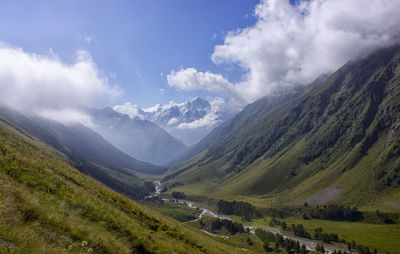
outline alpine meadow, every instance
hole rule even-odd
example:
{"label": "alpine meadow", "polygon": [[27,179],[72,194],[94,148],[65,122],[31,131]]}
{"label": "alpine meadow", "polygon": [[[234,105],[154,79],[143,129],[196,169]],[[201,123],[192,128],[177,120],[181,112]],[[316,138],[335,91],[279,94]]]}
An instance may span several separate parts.
{"label": "alpine meadow", "polygon": [[400,15],[400,0],[311,0],[187,1],[181,0],[53,1],[0,1],[0,253],[116,253],[261,253],[400,254]]}

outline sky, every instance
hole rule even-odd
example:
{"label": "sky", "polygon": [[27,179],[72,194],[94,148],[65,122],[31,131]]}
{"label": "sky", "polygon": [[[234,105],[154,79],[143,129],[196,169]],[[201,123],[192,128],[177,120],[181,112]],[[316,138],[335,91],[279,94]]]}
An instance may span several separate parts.
{"label": "sky", "polygon": [[257,0],[203,0],[199,1],[189,0],[170,0],[84,1],[37,1],[2,1],[0,11],[0,41],[22,49],[26,52],[44,55],[56,54],[63,63],[74,63],[77,51],[84,50],[90,54],[99,71],[108,78],[110,84],[119,86],[124,93],[114,103],[130,102],[146,107],[159,103],[164,104],[170,101],[182,101],[195,96],[205,97],[211,95],[205,91],[189,92],[180,92],[175,89],[170,89],[165,76],[173,69],[179,69],[183,66],[195,66],[201,69],[215,71],[225,70],[215,65],[210,58],[215,44],[222,43],[227,32],[252,25],[257,21],[252,14]]}
{"label": "sky", "polygon": [[85,121],[84,117],[77,112],[78,108],[123,105],[136,105],[140,107],[150,107],[156,104],[165,104],[171,101],[181,102],[197,96],[211,100],[224,100],[227,106],[223,107],[239,109],[261,97],[308,84],[323,74],[330,74],[351,59],[362,57],[377,49],[398,43],[400,36],[400,0],[217,0],[180,0],[52,1],[19,1],[0,1],[0,91],[0,103],[13,107],[21,111],[29,111],[52,118],[62,117],[79,121]]}

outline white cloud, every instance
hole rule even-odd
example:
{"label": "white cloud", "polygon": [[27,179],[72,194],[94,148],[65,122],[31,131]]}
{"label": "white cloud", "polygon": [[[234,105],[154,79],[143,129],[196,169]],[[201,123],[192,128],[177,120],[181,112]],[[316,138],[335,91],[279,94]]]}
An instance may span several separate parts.
{"label": "white cloud", "polygon": [[168,121],[167,125],[173,125],[179,121],[177,118],[174,117],[172,118]]}
{"label": "white cloud", "polygon": [[142,119],[144,118],[142,109],[141,109],[136,105],[129,102],[126,102],[125,104],[119,105],[113,107],[114,110],[120,113],[128,115],[131,119],[136,118]]}
{"label": "white cloud", "polygon": [[215,125],[220,122],[217,115],[211,112],[207,114],[202,118],[188,123],[181,123],[176,127],[179,129],[194,129],[202,127],[211,127]]}
{"label": "white cloud", "polygon": [[80,123],[86,126],[91,128],[95,126],[95,125],[92,121],[90,116],[86,114],[86,113],[79,110],[72,109],[54,110],[50,109],[46,109],[39,112],[39,116],[49,119],[60,122],[67,125],[70,124],[76,123]]}
{"label": "white cloud", "polygon": [[216,46],[211,58],[216,64],[236,64],[247,72],[242,82],[232,83],[220,75],[207,72],[200,72],[193,68],[183,69],[177,72],[173,71],[167,76],[169,85],[186,90],[202,89],[218,94],[229,96],[238,102],[250,102],[280,88],[289,89],[293,86],[307,84],[322,74],[332,72],[351,59],[362,56],[378,48],[399,42],[400,28],[400,20],[398,13],[400,6],[400,0],[335,0],[325,1],[319,0],[303,1],[297,6],[291,6],[288,0],[263,0],[255,7],[256,25],[228,33],[225,38],[224,43]]}
{"label": "white cloud", "polygon": [[[77,52],[77,59],[75,63],[71,64],[65,64],[55,57],[28,53],[19,48],[12,47],[0,42],[0,104],[25,112],[34,113],[41,115],[57,115],[53,112],[70,112],[70,117],[77,119],[78,109],[80,108],[91,107],[112,99],[121,93],[118,88],[111,86],[106,78],[102,76],[96,65],[92,60],[89,53],[84,51]],[[74,109],[76,111],[73,117],[71,113]],[[54,51],[51,55],[55,55]]]}
{"label": "white cloud", "polygon": [[183,90],[193,90],[202,89],[217,92],[228,90],[232,88],[232,84],[220,74],[215,74],[208,72],[199,72],[193,68],[185,68],[187,69],[182,69],[176,72],[171,70],[171,73],[167,75],[167,80],[169,85],[173,87],[177,87]]}
{"label": "white cloud", "polygon": [[237,92],[239,92],[235,86],[220,74],[214,74],[210,72],[200,72],[193,68],[187,68],[176,71],[171,71],[171,73],[167,75],[167,79],[168,83],[171,87],[176,87],[180,89],[188,91],[201,89],[213,92],[219,94],[224,94],[234,98],[241,101],[241,95]]}

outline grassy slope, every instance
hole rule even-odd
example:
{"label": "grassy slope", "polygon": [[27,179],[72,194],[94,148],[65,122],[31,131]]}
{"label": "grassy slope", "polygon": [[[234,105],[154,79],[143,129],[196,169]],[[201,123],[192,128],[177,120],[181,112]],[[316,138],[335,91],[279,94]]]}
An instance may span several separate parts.
{"label": "grassy slope", "polygon": [[9,126],[0,128],[0,254],[13,249],[17,253],[83,253],[92,251],[98,253],[241,253],[240,249],[225,244],[217,239],[213,240],[208,236],[150,210],[111,190],[75,169],[70,164],[66,159],[59,156],[54,150]]}
{"label": "grassy slope", "polygon": [[191,221],[197,218],[201,212],[201,210],[197,210],[189,207],[186,205],[173,202],[154,200],[152,201],[142,201],[141,203],[154,210],[164,215],[172,218],[178,221],[182,222],[186,222]]}
{"label": "grassy slope", "polygon": [[317,204],[334,200],[353,205],[362,205],[366,209],[396,210],[400,208],[399,186],[395,184],[389,186],[384,184],[386,176],[399,178],[400,160],[399,152],[400,140],[399,134],[400,114],[400,49],[397,47],[375,54],[363,61],[348,64],[330,77],[325,84],[268,111],[262,118],[224,139],[221,144],[210,148],[207,156],[186,171],[166,183],[181,182],[185,185],[175,189],[190,194],[197,194],[215,198],[256,199],[264,200],[265,206],[300,204],[306,201]]}
{"label": "grassy slope", "polygon": [[76,168],[120,193],[134,199],[141,199],[152,190],[151,184],[146,184],[145,181],[136,176],[136,173],[140,173],[139,169],[152,173],[164,171],[163,167],[154,166],[149,164],[138,161],[119,151],[97,134],[82,125],[70,125],[66,126],[59,123],[37,117],[27,116],[9,108],[0,107],[0,122],[5,126],[10,124],[20,130],[17,134],[27,132],[34,139],[38,139],[62,153],[71,160]]}

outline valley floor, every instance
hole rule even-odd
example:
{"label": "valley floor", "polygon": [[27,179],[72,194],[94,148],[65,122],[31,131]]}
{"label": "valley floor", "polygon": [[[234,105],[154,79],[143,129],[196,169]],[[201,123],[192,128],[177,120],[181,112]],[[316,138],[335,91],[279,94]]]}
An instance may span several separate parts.
{"label": "valley floor", "polygon": [[[306,231],[313,234],[315,229],[321,227],[325,233],[333,233],[338,235],[340,239],[350,242],[354,241],[358,244],[366,246],[372,251],[375,249],[380,253],[398,253],[400,250],[400,224],[377,224],[366,222],[335,221],[315,219],[305,219],[299,214],[291,216],[285,216],[279,220],[283,221],[288,225],[303,225]],[[234,216],[228,216],[229,219],[242,224],[253,232],[256,228],[260,228],[270,232],[277,233],[306,245],[307,249],[315,251],[316,244],[324,244],[325,250],[330,253],[336,250],[349,251],[346,244],[342,243],[327,244],[322,242],[303,238],[295,236],[292,232],[283,230],[281,226],[277,225],[271,228],[270,223],[273,217],[269,216],[264,216],[261,218],[253,219],[249,222],[244,222],[242,217]],[[214,211],[218,210],[216,205],[218,198],[209,193],[208,197],[198,195],[200,189],[204,188],[204,184],[200,186],[192,185],[190,186],[181,186],[173,189],[173,191],[180,191],[186,193],[189,200],[195,200],[195,202],[187,201],[181,201],[181,204],[191,204],[186,208],[193,207],[201,207],[200,210],[205,209],[212,212],[207,217],[227,218],[227,215],[219,215]],[[257,207],[267,209],[296,209],[296,207],[282,207],[276,206],[277,200],[272,197],[267,198],[253,197],[238,197],[234,200],[248,202]],[[198,228],[198,223],[189,222],[188,224]],[[225,240],[235,243],[231,236]],[[361,210],[371,214],[371,209],[367,209]],[[166,206],[171,206],[170,202],[165,202]],[[165,211],[159,210],[162,213],[169,215]],[[172,191],[168,191],[165,197],[169,195]],[[185,220],[174,218],[184,222]],[[257,237],[255,241],[261,241]]]}

